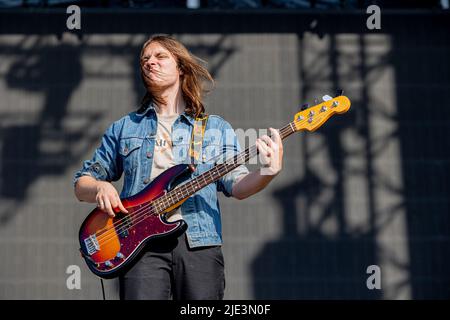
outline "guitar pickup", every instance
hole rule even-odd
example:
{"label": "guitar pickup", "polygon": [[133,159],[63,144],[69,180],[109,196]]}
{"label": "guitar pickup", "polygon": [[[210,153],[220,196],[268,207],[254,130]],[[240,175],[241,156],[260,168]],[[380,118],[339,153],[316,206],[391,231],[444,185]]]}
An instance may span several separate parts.
{"label": "guitar pickup", "polygon": [[129,230],[133,225],[130,214],[125,214],[121,212],[120,212],[116,215],[115,219],[116,221],[118,220],[122,221],[121,223],[116,225],[115,227],[117,234],[122,238],[126,238],[129,234]]}

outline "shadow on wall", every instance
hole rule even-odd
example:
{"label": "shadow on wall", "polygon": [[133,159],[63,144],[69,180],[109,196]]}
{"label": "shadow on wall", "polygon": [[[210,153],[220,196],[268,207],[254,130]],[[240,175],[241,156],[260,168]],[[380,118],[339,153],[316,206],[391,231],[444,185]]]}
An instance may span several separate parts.
{"label": "shadow on wall", "polygon": [[[338,140],[338,131],[352,123],[353,117],[348,113],[342,127],[331,126],[320,128],[324,134],[334,172],[338,172],[338,177],[331,190],[317,174],[306,167],[304,178],[272,193],[282,210],[282,237],[276,241],[265,244],[252,263],[251,268],[254,280],[254,298],[259,299],[381,299],[380,290],[368,290],[366,283],[367,279],[366,266],[376,264],[376,246],[372,232],[356,234],[350,232],[345,220],[345,207],[342,172],[342,150]],[[324,225],[330,218],[336,223],[336,230],[330,236],[324,233]],[[332,200],[321,203],[319,196],[324,192],[333,194]],[[313,207],[320,207],[320,217]],[[304,160],[306,164],[310,161],[307,155]]]}
{"label": "shadow on wall", "polygon": [[[2,130],[3,141],[1,153],[1,166],[2,178],[0,182],[0,196],[12,204],[0,214],[0,222],[5,223],[9,220],[15,210],[10,210],[26,198],[27,191],[31,184],[44,175],[60,175],[70,164],[82,162],[81,155],[73,155],[73,145],[77,142],[88,139],[91,144],[98,144],[98,137],[86,137],[86,129],[102,117],[100,112],[93,112],[81,114],[76,116],[87,120],[86,124],[74,133],[65,131],[62,123],[66,120],[68,104],[73,93],[82,82],[83,74],[83,68],[81,62],[81,54],[87,47],[83,43],[74,45],[65,43],[57,45],[49,45],[44,43],[45,37],[38,38],[30,49],[24,49],[25,42],[32,41],[26,37],[12,51],[17,58],[6,74],[5,81],[8,87],[28,93],[41,93],[44,97],[43,105],[37,116],[34,111],[29,113],[20,111],[20,117],[25,121],[12,121],[13,125],[5,126]],[[222,35],[213,45],[194,44],[187,47],[196,54],[209,57],[219,56],[215,63],[209,66],[214,77],[233,53],[234,49],[224,45],[227,37]],[[128,44],[121,46],[108,45],[94,48],[115,55],[129,55],[130,48],[135,50],[131,61],[134,72],[133,82],[137,98],[142,97],[144,93],[139,70],[139,58],[140,46]],[[139,101],[130,101],[131,110]],[[14,106],[8,106],[10,110],[14,110]]]}
{"label": "shadow on wall", "polygon": [[392,42],[396,47],[393,63],[395,67],[397,85],[395,91],[398,114],[398,133],[401,150],[401,172],[404,182],[405,203],[407,224],[407,237],[410,255],[410,269],[412,293],[412,299],[450,299],[450,200],[449,195],[450,183],[450,109],[447,104],[450,99],[450,60],[449,21],[448,16],[433,19],[433,30],[429,30],[426,23],[417,25],[416,30],[405,28],[395,34]]}
{"label": "shadow on wall", "polygon": [[[98,44],[85,38],[75,43],[62,39],[56,44],[49,40],[52,35],[33,36],[23,35],[20,41],[13,45],[3,45],[0,50],[14,61],[8,65],[4,80],[8,89],[21,93],[22,97],[10,100],[18,105],[7,105],[5,109],[1,110],[3,123],[1,130],[2,141],[0,158],[0,197],[2,201],[2,207],[0,211],[0,225],[8,224],[14,217],[19,207],[26,203],[31,187],[42,177],[59,176],[65,173],[68,167],[74,165],[80,168],[87,149],[99,144],[101,137],[90,129],[98,124],[106,115],[94,106],[88,111],[76,112],[68,109],[73,94],[87,78],[108,79],[102,71],[86,73],[83,69],[82,55],[103,54],[107,57],[122,57],[132,64],[133,76],[128,79],[130,75],[126,73],[127,81],[132,81],[137,98],[143,97],[144,89],[141,82],[139,67],[139,54],[142,44],[134,44],[135,36],[130,36],[126,43],[117,44],[112,41],[105,44]],[[234,47],[226,43],[226,36],[212,38],[214,42],[205,44],[202,40],[192,39],[185,42],[188,48],[196,54],[209,60],[213,58],[214,62],[207,66],[216,76],[234,51]],[[128,111],[134,111],[139,101],[129,101]],[[115,77],[123,77],[119,70]],[[35,101],[41,101],[42,105],[36,105]],[[85,110],[86,105],[76,107]],[[65,184],[70,186],[70,180]],[[30,96],[28,101],[26,95]]]}
{"label": "shadow on wall", "polygon": [[[73,92],[80,84],[83,72],[80,58],[82,46],[63,44],[56,46],[49,46],[42,43],[44,38],[39,38],[30,49],[23,49],[24,42],[29,41],[25,36],[23,41],[15,47],[17,59],[11,66],[6,76],[6,83],[10,89],[20,90],[26,93],[42,93],[44,97],[43,106],[37,114],[33,111],[17,112],[15,116],[22,121],[12,121],[13,124],[2,129],[3,143],[1,153],[1,167],[2,177],[0,187],[0,196],[11,204],[7,209],[0,213],[0,223],[7,223],[15,211],[10,208],[19,205],[25,200],[29,188],[41,175],[59,175],[78,158],[74,158],[72,144],[82,138],[87,126],[98,118],[99,114],[92,114],[86,127],[77,132],[69,133],[63,129],[63,121],[66,116],[68,104]],[[14,105],[8,106],[9,110],[14,110]],[[27,100],[21,99],[22,103]]]}
{"label": "shadow on wall", "polygon": [[[354,93],[361,101],[353,101],[351,112],[353,119],[346,115],[339,130],[352,125],[364,142],[362,154],[368,197],[366,201],[368,220],[366,233],[349,233],[345,217],[348,210],[345,205],[342,159],[346,156],[337,131],[327,125],[321,128],[337,182],[333,186],[333,197],[318,215],[311,205],[325,187],[320,178],[308,168],[310,161],[308,155],[304,158],[305,174],[303,179],[278,190],[274,194],[282,209],[283,235],[279,240],[265,244],[251,265],[254,283],[254,297],[260,299],[380,299],[384,293],[380,290],[368,290],[366,286],[366,266],[379,263],[381,254],[386,265],[397,273],[398,279],[390,278],[386,280],[394,299],[410,293],[412,299],[446,299],[450,298],[449,253],[450,238],[449,207],[450,151],[449,144],[450,126],[450,112],[443,101],[450,100],[450,73],[441,71],[449,69],[448,17],[429,15],[423,21],[433,21],[433,29],[428,29],[427,24],[414,24],[408,16],[391,16],[395,21],[389,35],[390,48],[377,66],[373,61],[377,51],[369,51],[368,42],[374,39],[359,33],[358,64],[352,71],[361,79],[361,85]],[[338,88],[342,86],[338,79],[347,78],[341,74],[337,76],[336,48],[332,36],[328,53],[332,73],[318,77]],[[393,83],[379,83],[375,89],[376,69],[384,63],[388,63],[388,73],[393,75]],[[332,238],[323,233],[322,223],[330,216],[337,221],[337,234]],[[302,73],[299,78],[305,83],[301,97],[310,96],[309,79]],[[396,204],[381,203],[380,190],[398,200]],[[393,145],[399,147],[399,155],[393,155],[388,152]],[[402,228],[389,223],[395,220],[402,221]],[[377,241],[383,241],[383,252],[377,245]],[[396,171],[382,170],[389,165]],[[310,69],[320,69],[311,62]],[[376,132],[370,130],[376,125],[380,126]],[[388,100],[392,109],[384,107]],[[313,213],[315,223],[309,223]],[[388,228],[387,233],[382,234],[383,228]],[[396,257],[396,253],[407,258]],[[300,209],[298,203],[304,204]]]}
{"label": "shadow on wall", "polygon": [[[346,156],[344,147],[340,138],[340,133],[347,128],[355,126],[356,111],[367,107],[352,98],[352,107],[348,113],[334,116],[319,129],[324,138],[320,148],[310,150],[306,147],[311,133],[300,134],[304,141],[303,161],[305,174],[303,178],[274,192],[274,196],[282,210],[282,237],[274,242],[267,243],[253,261],[251,268],[254,280],[254,297],[259,299],[381,299],[380,290],[368,290],[366,283],[368,276],[365,268],[377,263],[376,245],[373,232],[374,226],[369,226],[366,233],[353,233],[346,218],[348,208],[345,207],[344,172],[343,164]],[[337,60],[337,52],[334,35],[327,35],[329,46],[324,53],[315,47],[317,54],[307,64],[304,50],[308,50],[304,34],[298,34],[299,80],[304,84],[301,88],[300,97],[307,97],[317,94],[317,86],[323,87],[318,79],[331,84],[335,90],[347,84],[339,82]],[[310,166],[322,154],[326,154],[331,167],[326,171],[336,173],[336,181],[331,184],[326,182]],[[323,226],[331,221],[335,226],[330,235],[325,234]],[[331,199],[321,201],[321,194],[331,194]]]}

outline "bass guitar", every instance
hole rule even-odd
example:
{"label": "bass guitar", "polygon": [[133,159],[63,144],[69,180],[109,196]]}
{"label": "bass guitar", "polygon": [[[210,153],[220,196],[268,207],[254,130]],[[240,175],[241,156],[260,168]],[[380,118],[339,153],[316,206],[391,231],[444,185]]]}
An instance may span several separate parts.
{"label": "bass guitar", "polygon": [[[143,248],[155,238],[170,237],[177,237],[187,230],[187,223],[183,220],[169,222],[166,218],[166,214],[179,206],[192,195],[209,184],[213,183],[232,170],[257,155],[258,151],[255,144],[222,163],[217,164],[207,171],[183,184],[177,185],[177,181],[181,181],[185,177],[195,171],[195,165],[180,164],[166,170],[151,182],[148,186],[138,193],[132,196],[121,200],[128,213],[127,215],[118,211],[113,219],[98,207],[91,211],[80,227],[79,234],[80,251],[90,270],[96,275],[103,278],[114,278],[129,269],[137,260]],[[283,139],[296,132],[303,131],[314,131],[325,123],[332,115],[347,112],[350,107],[350,100],[345,96],[341,95],[334,98],[329,97],[323,102],[296,113],[293,120],[278,131]]]}

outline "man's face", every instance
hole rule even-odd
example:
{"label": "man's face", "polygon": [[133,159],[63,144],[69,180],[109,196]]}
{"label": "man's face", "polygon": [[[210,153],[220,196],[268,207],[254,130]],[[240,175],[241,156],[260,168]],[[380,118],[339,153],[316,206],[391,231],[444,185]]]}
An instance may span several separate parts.
{"label": "man's face", "polygon": [[178,85],[179,81],[180,72],[177,66],[177,63],[174,57],[170,52],[157,42],[151,42],[145,49],[141,59],[141,67],[144,80],[148,86],[160,89],[163,89],[174,85]]}

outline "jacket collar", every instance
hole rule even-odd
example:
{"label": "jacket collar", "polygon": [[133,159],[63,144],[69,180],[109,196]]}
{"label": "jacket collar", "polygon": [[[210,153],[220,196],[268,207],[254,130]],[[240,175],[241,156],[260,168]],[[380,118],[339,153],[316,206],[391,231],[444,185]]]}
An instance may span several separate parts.
{"label": "jacket collar", "polygon": [[[156,115],[156,110],[153,102],[150,102],[146,105],[142,105],[138,110],[136,113],[138,116],[145,116],[149,113],[154,113],[152,114]],[[194,121],[196,120],[185,112],[184,111],[181,115],[181,117],[185,119],[190,125],[194,125]]]}

